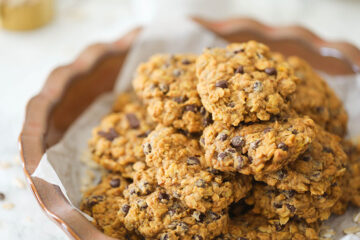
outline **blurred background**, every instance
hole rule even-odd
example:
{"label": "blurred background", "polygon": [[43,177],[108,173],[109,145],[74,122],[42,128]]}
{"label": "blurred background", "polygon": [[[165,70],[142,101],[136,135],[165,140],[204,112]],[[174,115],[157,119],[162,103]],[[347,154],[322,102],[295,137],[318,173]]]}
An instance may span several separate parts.
{"label": "blurred background", "polygon": [[44,215],[26,186],[18,155],[17,141],[24,115],[24,110],[27,100],[39,91],[47,76],[55,67],[72,61],[86,46],[95,42],[109,42],[114,41],[136,26],[150,23],[155,17],[165,20],[170,16],[185,15],[198,16],[210,19],[223,19],[239,17],[250,17],[271,25],[302,25],[328,40],[338,40],[351,42],[360,48],[360,0],[259,0],[255,1],[245,0],[101,0],[0,0],[0,129],[1,133],[0,148],[0,239],[40,239],[47,240],[66,239],[66,235]]}

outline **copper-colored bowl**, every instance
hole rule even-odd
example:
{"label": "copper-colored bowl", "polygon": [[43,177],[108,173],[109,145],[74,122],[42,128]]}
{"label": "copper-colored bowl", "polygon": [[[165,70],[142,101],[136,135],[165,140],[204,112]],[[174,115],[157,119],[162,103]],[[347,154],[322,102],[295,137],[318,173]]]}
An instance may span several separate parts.
{"label": "copper-colored bowl", "polygon": [[[76,60],[68,65],[57,68],[50,75],[40,93],[31,99],[27,104],[26,113],[23,129],[19,138],[24,171],[33,192],[40,205],[50,218],[55,221],[72,239],[113,239],[106,236],[99,231],[77,211],[70,206],[59,187],[36,177],[31,177],[45,151],[59,141],[72,123],[93,101],[96,97],[105,92],[111,91],[131,45],[141,29],[139,28],[132,31],[114,43],[93,45],[84,50]],[[333,75],[339,75],[352,74],[360,71],[360,50],[350,44],[337,42],[327,42],[309,31],[301,27],[270,27],[249,19],[236,19],[214,22],[193,18],[197,22],[226,40],[230,42],[243,41],[254,39],[268,44],[273,50],[281,52],[286,55],[296,55],[305,59],[315,68]]]}

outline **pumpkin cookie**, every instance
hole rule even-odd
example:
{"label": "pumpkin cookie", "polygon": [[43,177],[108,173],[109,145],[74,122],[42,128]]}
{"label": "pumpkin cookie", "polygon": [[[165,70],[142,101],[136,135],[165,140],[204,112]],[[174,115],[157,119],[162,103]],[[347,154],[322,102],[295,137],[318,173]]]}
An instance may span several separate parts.
{"label": "pumpkin cookie", "polygon": [[220,122],[216,121],[205,129],[201,141],[205,150],[205,159],[207,164],[221,171],[237,171],[243,174],[255,174],[273,172],[280,169],[296,159],[301,154],[305,151],[311,142],[315,135],[314,131],[315,125],[311,119],[307,118],[291,118],[285,121],[278,121],[247,125],[236,127],[229,127]]}
{"label": "pumpkin cookie", "polygon": [[118,201],[120,210],[118,214],[119,221],[124,223],[128,230],[137,232],[147,239],[159,239],[163,240],[168,239],[204,239],[211,239],[215,236],[227,232],[228,222],[228,216],[225,212],[215,213],[210,210],[203,213],[187,207],[178,199],[171,196],[161,187],[155,183],[153,168],[148,170],[136,173],[134,178],[134,182],[124,192],[125,197]]}
{"label": "pumpkin cookie", "polygon": [[256,182],[253,187],[251,196],[246,199],[246,204],[255,206],[252,210],[254,213],[262,215],[269,219],[279,219],[281,224],[284,224],[288,222],[290,218],[295,217],[303,219],[310,224],[320,220],[322,221],[328,219],[332,212],[332,208],[337,202],[343,194],[342,187],[335,183],[330,187],[327,190],[323,195],[313,195],[309,192],[303,193],[298,193],[293,190],[288,191],[276,189],[261,182]]}
{"label": "pumpkin cookie", "polygon": [[308,149],[293,162],[278,171],[271,173],[255,175],[255,179],[259,181],[263,181],[270,185],[282,190],[294,190],[298,192],[309,192],[315,195],[323,195],[329,187],[345,174],[347,161],[347,157],[342,148],[339,137],[325,131],[321,127],[317,126],[315,130],[315,137],[312,142],[308,147]]}
{"label": "pumpkin cookie", "polygon": [[244,197],[251,187],[251,180],[249,177],[236,173],[223,173],[214,169],[204,167],[204,154],[199,144],[197,139],[193,139],[184,135],[173,128],[169,128],[159,125],[149,136],[144,143],[144,151],[146,155],[146,163],[151,167],[155,167],[157,170],[156,176],[158,184],[166,189],[169,193],[183,201],[189,208],[204,212],[208,210],[216,212],[220,212],[233,202],[239,200]]}
{"label": "pumpkin cookie", "polygon": [[95,127],[92,132],[92,137],[89,142],[89,146],[91,151],[93,160],[95,161],[107,169],[115,172],[119,172],[126,177],[131,177],[134,171],[146,168],[145,167],[145,156],[142,149],[142,144],[144,139],[154,127],[154,123],[149,118],[146,114],[146,108],[138,101],[133,99],[133,97],[129,94],[122,94],[115,103],[113,108],[113,112],[103,118],[99,126]]}
{"label": "pumpkin cookie", "polygon": [[205,109],[211,113],[214,120],[223,122],[224,124],[236,126],[242,122],[253,122],[270,120],[271,116],[278,115],[288,108],[288,98],[295,92],[297,79],[294,74],[292,69],[289,64],[279,57],[274,57],[273,54],[266,45],[252,41],[245,43],[233,43],[224,48],[213,48],[207,49],[198,58],[196,64],[196,69],[199,82],[197,86],[198,91]]}
{"label": "pumpkin cookie", "polygon": [[328,85],[311,67],[307,62],[297,57],[290,57],[288,60],[289,64],[294,68],[295,74],[300,80],[297,85],[295,93],[290,98],[291,106],[299,115],[306,115],[313,119],[318,124],[330,132],[342,136],[346,135],[348,117],[346,112],[342,103],[331,88]]}
{"label": "pumpkin cookie", "polygon": [[151,57],[149,61],[140,65],[137,70],[136,76],[133,82],[133,86],[139,97],[147,103],[147,109],[149,114],[155,121],[167,126],[172,126],[178,129],[182,129],[189,132],[199,132],[212,121],[210,114],[203,108],[198,94],[196,88],[198,81],[195,72],[195,66],[196,56],[192,54],[162,55],[158,54]]}
{"label": "pumpkin cookie", "polygon": [[104,176],[103,177],[101,183],[88,191],[85,195],[81,203],[80,209],[89,215],[93,218],[93,223],[96,227],[107,235],[117,238],[122,239],[127,237],[130,239],[135,239],[134,234],[127,231],[122,223],[118,220],[117,215],[119,210],[119,206],[117,202],[122,195],[123,190],[128,186],[128,181],[119,175],[117,174],[109,174]]}

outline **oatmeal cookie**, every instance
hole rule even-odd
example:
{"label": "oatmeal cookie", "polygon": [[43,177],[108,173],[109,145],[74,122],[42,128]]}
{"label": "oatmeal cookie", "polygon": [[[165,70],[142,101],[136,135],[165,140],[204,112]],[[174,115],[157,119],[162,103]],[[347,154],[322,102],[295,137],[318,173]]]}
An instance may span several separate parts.
{"label": "oatmeal cookie", "polygon": [[279,219],[280,223],[284,224],[289,221],[290,218],[295,217],[303,219],[310,224],[320,220],[322,221],[328,219],[332,212],[332,208],[340,198],[342,196],[343,192],[340,186],[336,183],[329,187],[323,195],[313,195],[309,192],[303,193],[298,193],[293,190],[286,191],[277,189],[261,182],[256,182],[253,186],[252,193],[246,200],[246,204],[255,206],[252,210],[254,213],[262,215],[269,219]]}
{"label": "oatmeal cookie", "polygon": [[171,196],[161,187],[156,184],[154,169],[149,169],[135,174],[134,181],[124,192],[125,197],[118,201],[120,210],[118,214],[119,221],[124,223],[127,229],[131,231],[135,231],[147,239],[159,239],[163,240],[168,239],[204,239],[210,239],[216,236],[227,232],[228,222],[228,216],[226,212],[216,213],[210,210],[203,213],[187,207],[178,199]]}
{"label": "oatmeal cookie", "polygon": [[264,217],[250,212],[239,217],[235,219],[231,220],[229,227],[229,233],[223,236],[225,237],[218,239],[233,240],[272,240],[270,239],[279,240],[287,240],[291,239],[300,240],[315,240],[319,239],[319,228],[318,224],[308,224],[303,221],[299,220],[290,220],[287,224],[282,224],[277,220],[269,220]]}
{"label": "oatmeal cookie", "polygon": [[315,137],[312,142],[308,147],[308,149],[293,162],[278,171],[271,173],[255,175],[255,179],[259,181],[263,181],[270,185],[282,190],[294,190],[298,192],[309,192],[315,195],[323,195],[330,186],[335,183],[337,179],[345,174],[347,161],[347,157],[342,148],[339,137],[324,130],[320,127],[316,125],[315,133]]}
{"label": "oatmeal cookie", "polygon": [[290,98],[291,106],[299,115],[306,115],[313,119],[317,123],[329,131],[340,136],[344,136],[346,133],[348,116],[342,103],[331,88],[328,85],[311,67],[307,62],[297,57],[291,57],[287,59],[289,63],[294,69],[295,74],[300,80],[297,85],[295,93]]}
{"label": "oatmeal cookie", "polygon": [[204,167],[204,154],[199,144],[198,139],[193,139],[178,132],[176,129],[159,125],[149,136],[145,141],[144,146],[144,151],[146,155],[146,163],[151,167],[155,167],[157,170],[156,176],[158,184],[164,188],[175,197],[183,201],[189,208],[204,212],[211,210],[215,212],[219,212],[224,209],[233,202],[239,200],[244,197],[251,187],[251,179],[247,176],[236,173],[223,173],[214,169]]}
{"label": "oatmeal cookie", "polygon": [[305,151],[311,142],[315,135],[314,131],[315,125],[311,119],[307,118],[292,118],[282,121],[268,122],[249,125],[242,125],[236,128],[231,126],[229,127],[220,122],[216,121],[205,129],[200,141],[205,149],[205,159],[207,164],[221,171],[237,171],[243,174],[255,174],[272,172],[280,169],[296,159],[299,155]]}
{"label": "oatmeal cookie", "polygon": [[113,237],[122,239],[125,237],[130,237],[130,239],[137,239],[133,238],[134,234],[126,230],[125,226],[118,220],[117,215],[119,210],[119,206],[117,202],[122,195],[123,190],[128,186],[128,181],[119,175],[117,174],[109,174],[104,176],[103,177],[101,183],[88,191],[85,195],[81,203],[80,209],[92,217],[93,217],[93,223],[96,227],[107,235]]}
{"label": "oatmeal cookie", "polygon": [[182,129],[189,132],[200,132],[207,124],[211,123],[212,119],[210,115],[203,107],[196,89],[197,82],[198,82],[195,71],[195,66],[196,56],[192,54],[162,55],[158,54],[151,57],[149,61],[140,65],[137,70],[136,76],[133,82],[133,86],[139,97],[147,103],[147,109],[149,114],[155,121],[167,126],[172,126],[178,129]]}
{"label": "oatmeal cookie", "polygon": [[242,122],[248,122],[265,121],[270,120],[271,116],[278,115],[288,108],[288,98],[295,92],[297,79],[294,74],[293,70],[288,63],[281,58],[277,57],[273,57],[273,54],[266,45],[252,41],[245,43],[233,43],[224,48],[214,48],[206,49],[198,58],[196,64],[196,70],[199,81],[197,88],[205,109],[212,113],[214,120],[220,121],[226,124],[236,126]]}
{"label": "oatmeal cookie", "polygon": [[145,157],[141,146],[144,139],[154,127],[154,124],[146,114],[146,109],[139,101],[133,100],[131,94],[122,94],[115,103],[113,109],[114,111],[103,118],[99,126],[95,127],[92,132],[92,137],[89,142],[89,146],[91,151],[93,160],[95,161],[107,169],[115,172],[119,172],[126,177],[131,177],[134,171],[144,169],[145,167]]}

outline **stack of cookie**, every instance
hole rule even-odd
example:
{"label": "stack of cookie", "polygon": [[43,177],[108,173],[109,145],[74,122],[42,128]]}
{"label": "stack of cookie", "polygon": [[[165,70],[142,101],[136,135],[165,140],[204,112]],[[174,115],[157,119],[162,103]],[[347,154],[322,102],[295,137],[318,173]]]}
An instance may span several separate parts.
{"label": "stack of cookie", "polygon": [[318,239],[320,222],[329,218],[332,213],[343,214],[349,202],[360,205],[360,185],[350,179],[360,177],[360,149],[341,138],[346,134],[347,115],[341,102],[323,79],[319,77],[306,62],[296,57],[285,58],[280,54],[272,52],[263,44],[251,41],[246,43],[233,43],[224,48],[208,48],[199,56],[191,54],[156,55],[138,67],[133,83],[135,93],[127,93],[120,95],[114,104],[113,109],[93,131],[93,136],[89,143],[93,159],[108,171],[99,185],[88,191],[84,196],[81,209],[93,217],[95,225],[107,235],[122,239],[249,239]]}

